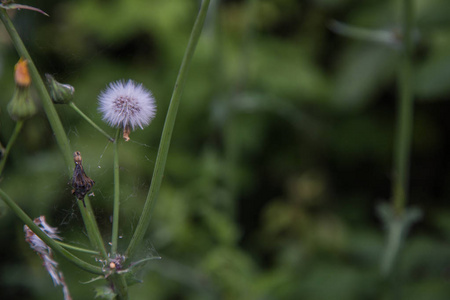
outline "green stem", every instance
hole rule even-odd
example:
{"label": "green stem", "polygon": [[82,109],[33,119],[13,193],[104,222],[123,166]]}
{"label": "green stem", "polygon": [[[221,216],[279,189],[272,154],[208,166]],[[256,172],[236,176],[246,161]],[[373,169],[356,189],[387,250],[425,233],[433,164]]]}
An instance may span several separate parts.
{"label": "green stem", "polygon": [[77,107],[74,102],[70,102],[69,105],[72,109],[73,109],[83,118],[92,126],[99,132],[106,137],[109,141],[114,142],[114,139],[109,135],[94,122]]}
{"label": "green stem", "polygon": [[17,121],[14,131],[9,140],[5,150],[3,153],[3,156],[0,161],[0,175],[2,174],[6,161],[10,151],[18,136],[23,126],[24,122],[23,120],[18,120],[20,121]]}
{"label": "green stem", "polygon": [[109,279],[113,286],[114,286],[114,290],[117,295],[117,300],[127,300],[128,298],[128,288],[125,277],[121,274],[116,273],[111,275]]}
{"label": "green stem", "polygon": [[63,242],[57,241],[55,239],[55,242],[61,246],[66,249],[77,251],[83,253],[97,255],[97,257],[100,253],[97,251],[83,248],[71,245]]}
{"label": "green stem", "polygon": [[113,256],[117,253],[118,235],[119,216],[120,200],[120,196],[119,173],[119,158],[118,145],[120,133],[120,128],[118,128],[115,136],[114,149],[114,206],[113,211],[112,234],[112,243],[111,252]]}
{"label": "green stem", "polygon": [[27,60],[30,74],[34,85],[41,100],[44,109],[58,144],[63,154],[66,164],[70,168],[72,161],[72,154],[67,137],[58,115],[42,79],[33,61],[15,28],[7,14],[5,9],[0,9],[0,18],[9,34],[19,55]]}
{"label": "green stem", "polygon": [[394,160],[394,166],[393,203],[395,210],[397,214],[402,214],[406,204],[408,196],[409,175],[411,144],[413,117],[413,103],[412,78],[412,65],[411,61],[412,55],[412,33],[413,11],[413,5],[412,0],[403,0],[403,46],[401,54],[401,64],[398,77],[399,83],[399,100],[397,116],[396,141],[397,142]]}
{"label": "green stem", "polygon": [[133,257],[138,245],[141,243],[150,223],[152,212],[158,196],[162,180],[168,153],[170,142],[181,97],[184,86],[189,65],[191,61],[200,36],[209,5],[210,0],[203,0],[200,10],[191,33],[190,39],[181,65],[167,113],[160,144],[157,156],[151,184],[143,210],[137,226],[126,252],[126,257]]}
{"label": "green stem", "polygon": [[0,188],[0,197],[29,228],[43,241],[56,252],[82,269],[91,273],[98,274],[103,274],[102,268],[92,265],[80,259],[65,249],[61,246],[54,240],[41,230],[15,202],[2,190]]}
{"label": "green stem", "polygon": [[84,201],[84,205],[82,201],[77,200],[78,204],[88,235],[90,241],[93,246],[97,250],[101,253],[102,258],[106,260],[108,258],[108,254],[105,247],[102,237],[95,219],[95,216],[88,196],[85,196]]}
{"label": "green stem", "polygon": [[[43,81],[33,61],[9,17],[4,9],[0,9],[0,18],[9,34],[17,51],[21,57],[25,58],[28,62],[28,66],[31,77],[42,103],[43,107],[53,131],[58,145],[62,153],[68,169],[69,176],[71,177],[73,160],[72,153],[70,149],[69,141],[63,127],[52,101]],[[93,211],[88,198],[85,198],[86,206],[80,207],[85,225],[87,229],[90,240],[95,242],[95,244],[104,256],[104,259],[107,259],[106,250],[97,225],[94,216]]]}

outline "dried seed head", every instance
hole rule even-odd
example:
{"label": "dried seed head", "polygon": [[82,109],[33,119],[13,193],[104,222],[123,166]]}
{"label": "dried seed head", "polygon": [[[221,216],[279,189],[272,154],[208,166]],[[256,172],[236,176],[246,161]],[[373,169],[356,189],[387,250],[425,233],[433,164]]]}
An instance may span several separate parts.
{"label": "dried seed head", "polygon": [[87,176],[82,165],[82,160],[81,153],[77,150],[74,154],[74,160],[75,166],[73,174],[72,183],[73,191],[72,189],[72,194],[76,196],[78,200],[83,200],[84,205],[84,198],[86,194],[90,191],[95,183],[92,179]]}

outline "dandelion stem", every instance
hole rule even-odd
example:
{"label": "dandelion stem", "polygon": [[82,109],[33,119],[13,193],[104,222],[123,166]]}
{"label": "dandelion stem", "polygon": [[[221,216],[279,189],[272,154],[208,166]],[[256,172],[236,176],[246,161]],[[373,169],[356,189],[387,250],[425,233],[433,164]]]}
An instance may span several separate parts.
{"label": "dandelion stem", "polygon": [[74,264],[88,272],[95,274],[103,274],[102,269],[99,267],[90,264],[82,260],[71,253],[58,244],[56,241],[51,238],[39,228],[27,214],[14,202],[4,191],[0,189],[0,197],[27,226],[43,241],[55,251]]}
{"label": "dandelion stem", "polygon": [[94,122],[77,107],[74,102],[70,102],[69,105],[73,110],[74,110],[83,118],[92,126],[109,140],[109,141],[114,142],[114,139],[109,135]]}
{"label": "dandelion stem", "polygon": [[40,98],[44,109],[58,144],[62,152],[66,165],[70,168],[72,161],[72,152],[71,152],[68,140],[61,122],[54,106],[43,81],[33,61],[14,26],[7,14],[5,9],[0,9],[0,18],[9,34],[19,55],[27,60],[30,74],[35,87]]}
{"label": "dandelion stem", "polygon": [[394,208],[397,214],[402,214],[405,207],[408,195],[411,143],[413,119],[413,104],[412,79],[412,65],[411,61],[412,55],[412,33],[413,11],[413,5],[412,0],[402,0],[403,12],[403,45],[401,55],[401,64],[398,76],[399,84],[398,92],[399,98],[397,115],[396,142],[396,149],[394,159],[394,180],[392,192],[393,194],[393,202]]}
{"label": "dandelion stem", "polygon": [[62,242],[55,240],[56,243],[63,247],[63,248],[72,250],[77,251],[83,253],[97,255],[101,254],[98,251],[87,249],[75,246]]}
{"label": "dandelion stem", "polygon": [[[36,88],[46,114],[56,139],[58,145],[63,155],[67,168],[69,176],[71,176],[72,165],[73,161],[72,154],[67,136],[45,85],[33,61],[14,26],[4,9],[0,9],[0,18],[9,34],[17,51],[21,57],[25,58],[28,62],[28,66],[31,78]],[[95,241],[95,244],[102,254],[107,258],[104,244],[94,217],[93,211],[88,198],[89,197],[85,197],[86,207],[80,205],[80,208],[87,231],[91,242]]]}
{"label": "dandelion stem", "polygon": [[142,241],[150,222],[153,209],[155,205],[159,192],[163,176],[172,134],[179,105],[186,78],[187,71],[200,36],[209,5],[210,0],[203,0],[191,34],[185,54],[175,84],[168,110],[163,130],[160,144],[157,156],[151,184],[142,213],[130,243],[126,252],[126,257],[132,257],[137,247]]}
{"label": "dandelion stem", "polygon": [[0,175],[2,174],[6,161],[10,151],[18,136],[23,126],[24,122],[23,120],[18,120],[20,121],[17,121],[15,128],[9,140],[5,150],[3,153],[3,156],[0,161]]}
{"label": "dandelion stem", "polygon": [[118,128],[115,136],[114,149],[114,206],[113,211],[112,234],[112,246],[111,251],[114,256],[117,253],[118,235],[119,216],[120,200],[120,196],[119,173],[119,158],[118,145],[120,133],[120,128]]}

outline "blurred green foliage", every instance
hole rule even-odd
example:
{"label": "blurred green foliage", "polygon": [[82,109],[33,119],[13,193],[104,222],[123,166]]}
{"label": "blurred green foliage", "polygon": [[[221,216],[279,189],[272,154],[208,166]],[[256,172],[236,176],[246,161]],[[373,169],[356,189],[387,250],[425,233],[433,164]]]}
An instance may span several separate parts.
{"label": "blurred green foliage", "polygon": [[[389,201],[396,104],[396,79],[398,52],[394,47],[338,36],[329,30],[330,21],[337,20],[363,28],[399,31],[400,1],[299,0],[211,0],[210,12],[191,67],[176,124],[161,193],[141,256],[160,255],[163,259],[148,262],[140,275],[144,282],[130,288],[130,299],[448,299],[450,295],[450,217],[449,213],[450,147],[449,141],[450,6],[447,0],[416,0],[417,42],[414,56],[416,104],[412,156],[410,204],[420,207],[425,217],[413,226],[391,277],[381,277],[380,264],[386,236],[375,210],[376,203]],[[132,141],[120,144],[121,188],[121,242],[118,250],[124,250],[139,216],[151,178],[163,123],[174,82],[200,1],[189,0],[67,0],[26,3],[50,13],[50,18],[28,11],[14,11],[14,21],[40,71],[50,73],[58,80],[75,86],[75,104],[111,134],[97,111],[96,96],[112,80],[132,78],[152,90],[157,100],[158,114],[150,127],[131,133]],[[66,241],[85,247],[89,244],[65,173],[64,164],[43,112],[27,122],[12,152],[0,184],[32,218],[45,214],[50,224],[59,227]],[[38,258],[24,241],[21,222],[1,203],[0,299],[62,299],[62,292],[53,286]],[[105,241],[110,239],[112,204],[112,146],[66,105],[56,106],[74,149],[81,152],[87,174],[95,180],[93,203]],[[5,146],[14,126],[5,109],[14,89],[12,70],[18,58],[4,30],[0,26],[0,141]],[[93,299],[95,283],[82,284],[92,277],[59,260],[74,299]]]}

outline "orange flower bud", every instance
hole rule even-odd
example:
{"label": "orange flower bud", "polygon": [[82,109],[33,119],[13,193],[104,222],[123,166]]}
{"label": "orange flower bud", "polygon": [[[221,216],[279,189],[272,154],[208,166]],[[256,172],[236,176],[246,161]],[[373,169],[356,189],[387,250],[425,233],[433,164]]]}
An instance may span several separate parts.
{"label": "orange flower bud", "polygon": [[16,85],[20,86],[21,87],[26,87],[30,86],[31,82],[31,80],[28,69],[28,63],[26,59],[20,58],[19,62],[15,65],[15,77],[14,75]]}

